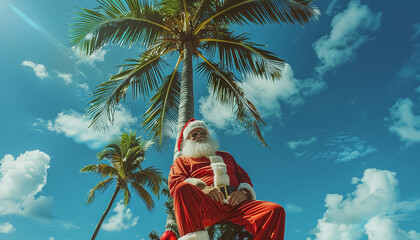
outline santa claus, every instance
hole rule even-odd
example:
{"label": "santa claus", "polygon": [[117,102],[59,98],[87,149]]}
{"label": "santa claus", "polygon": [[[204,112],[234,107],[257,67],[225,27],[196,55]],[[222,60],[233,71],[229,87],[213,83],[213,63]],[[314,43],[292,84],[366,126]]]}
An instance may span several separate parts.
{"label": "santa claus", "polygon": [[178,149],[181,156],[175,159],[170,171],[168,182],[171,195],[174,200],[174,208],[179,231],[181,236],[180,240],[208,240],[209,238],[205,228],[214,224],[228,221],[242,226],[254,236],[254,240],[284,240],[285,213],[283,208],[277,204],[264,201],[258,201],[248,174],[240,167],[229,153],[218,151],[218,142],[210,136],[206,124],[202,121],[191,119],[184,127],[178,141]]}

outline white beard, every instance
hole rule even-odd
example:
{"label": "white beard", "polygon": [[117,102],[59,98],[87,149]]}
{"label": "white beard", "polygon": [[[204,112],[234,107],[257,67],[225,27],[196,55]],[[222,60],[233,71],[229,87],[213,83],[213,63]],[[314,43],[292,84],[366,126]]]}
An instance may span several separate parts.
{"label": "white beard", "polygon": [[192,158],[198,158],[203,157],[214,156],[219,147],[218,141],[208,135],[205,140],[199,141],[195,141],[190,139],[186,139],[182,144],[182,155]]}

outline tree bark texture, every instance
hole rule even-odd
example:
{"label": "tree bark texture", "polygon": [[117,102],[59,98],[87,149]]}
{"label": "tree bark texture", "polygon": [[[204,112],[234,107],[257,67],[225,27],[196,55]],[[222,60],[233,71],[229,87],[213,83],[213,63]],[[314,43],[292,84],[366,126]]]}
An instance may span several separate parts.
{"label": "tree bark texture", "polygon": [[[181,85],[180,98],[180,102],[178,114],[177,136],[177,140],[178,140],[180,132],[187,121],[194,117],[194,106],[193,83],[193,77],[192,54],[192,46],[191,42],[185,42],[184,45],[184,54],[182,74]],[[175,145],[175,151],[177,148]]]}
{"label": "tree bark texture", "polygon": [[[185,42],[184,45],[184,53],[182,73],[181,79],[180,102],[178,113],[177,136],[174,149],[174,154],[176,154],[178,150],[177,145],[181,130],[187,121],[194,117],[194,106],[193,83],[193,77],[192,54],[192,46],[191,42]],[[171,218],[169,214],[167,215],[166,230],[170,230],[169,227],[170,224],[175,222],[175,220]]]}

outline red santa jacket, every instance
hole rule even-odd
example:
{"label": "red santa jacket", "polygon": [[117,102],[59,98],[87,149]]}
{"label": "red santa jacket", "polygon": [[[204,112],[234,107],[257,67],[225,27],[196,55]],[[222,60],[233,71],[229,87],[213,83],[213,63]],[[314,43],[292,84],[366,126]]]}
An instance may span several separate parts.
{"label": "red santa jacket", "polygon": [[221,184],[230,185],[238,189],[245,189],[249,191],[251,195],[251,199],[255,200],[256,196],[250,179],[247,173],[240,167],[229,153],[220,151],[216,152],[216,156],[212,156],[199,158],[191,158],[184,156],[178,157],[171,166],[168,182],[170,193],[172,195],[177,185],[181,182],[188,182],[194,185],[204,184],[209,186],[214,185],[215,181],[217,185]]}

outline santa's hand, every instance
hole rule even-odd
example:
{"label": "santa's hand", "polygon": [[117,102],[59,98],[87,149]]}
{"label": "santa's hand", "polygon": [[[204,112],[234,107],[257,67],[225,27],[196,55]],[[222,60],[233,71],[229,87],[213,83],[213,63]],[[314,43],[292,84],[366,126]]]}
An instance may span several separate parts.
{"label": "santa's hand", "polygon": [[235,206],[243,202],[243,201],[248,199],[247,195],[245,194],[241,191],[233,191],[229,196],[228,201],[230,205]]}
{"label": "santa's hand", "polygon": [[224,197],[222,192],[217,188],[211,186],[207,186],[203,189],[202,190],[203,192],[212,199],[221,203],[225,202],[224,201]]}

